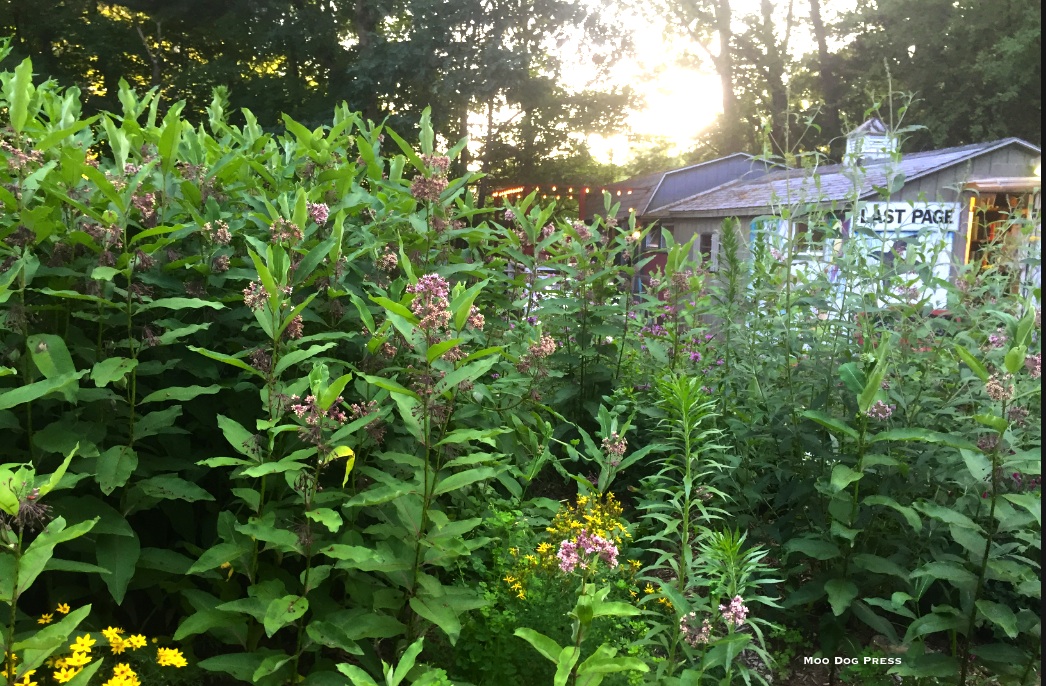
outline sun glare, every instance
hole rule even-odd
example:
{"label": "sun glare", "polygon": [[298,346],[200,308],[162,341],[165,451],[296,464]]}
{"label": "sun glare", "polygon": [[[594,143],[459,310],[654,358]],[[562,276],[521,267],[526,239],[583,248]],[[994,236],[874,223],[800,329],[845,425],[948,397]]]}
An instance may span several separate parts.
{"label": "sun glare", "polygon": [[[710,65],[690,66],[695,62],[684,58],[693,49],[688,40],[674,33],[661,17],[653,13],[641,15],[633,11],[625,13],[623,25],[633,27],[634,54],[615,64],[608,76],[600,80],[605,86],[630,87],[643,99],[641,106],[628,114],[622,131],[612,136],[589,135],[587,141],[594,158],[603,162],[620,164],[627,163],[637,149],[649,146],[644,144],[653,139],[665,141],[668,147],[666,154],[677,154],[692,149],[700,132],[712,124],[721,111],[721,93],[720,82]],[[568,87],[581,88],[591,80],[594,70],[590,65],[568,63],[564,70],[564,81]],[[569,45],[562,50],[565,55],[573,53]]]}

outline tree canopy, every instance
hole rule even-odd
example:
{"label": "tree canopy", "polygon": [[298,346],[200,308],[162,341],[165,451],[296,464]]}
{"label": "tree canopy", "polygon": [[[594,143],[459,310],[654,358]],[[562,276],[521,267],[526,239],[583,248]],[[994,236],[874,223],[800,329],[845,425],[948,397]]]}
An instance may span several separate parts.
{"label": "tree canopy", "polygon": [[[483,170],[490,185],[502,183],[595,182],[610,180],[614,168],[596,163],[586,147],[586,136],[621,130],[627,111],[640,103],[631,87],[610,87],[598,81],[577,86],[564,77],[579,64],[605,76],[629,50],[629,32],[607,0],[344,0],[121,0],[117,2],[0,0],[0,34],[13,36],[11,63],[29,55],[38,73],[83,90],[85,114],[121,108],[117,96],[122,79],[138,89],[156,88],[165,106],[184,99],[188,116],[202,117],[216,87],[227,88],[230,112],[250,108],[263,126],[277,127],[282,113],[315,127],[342,101],[375,122],[387,119],[395,129],[411,135],[423,108],[432,106],[434,127],[450,143],[470,134],[474,142],[458,164]],[[660,0],[645,11],[663,13],[684,37],[690,60],[716,72],[723,87],[722,115],[688,159],[713,157],[738,151],[779,153],[818,149],[839,157],[844,131],[862,122],[871,106],[885,102],[890,92],[914,97],[909,120],[925,126],[905,146],[910,151],[1010,136],[1041,142],[1041,5],[1034,0],[856,0],[846,13],[824,0]],[[637,157],[635,169],[673,161],[653,148]]]}

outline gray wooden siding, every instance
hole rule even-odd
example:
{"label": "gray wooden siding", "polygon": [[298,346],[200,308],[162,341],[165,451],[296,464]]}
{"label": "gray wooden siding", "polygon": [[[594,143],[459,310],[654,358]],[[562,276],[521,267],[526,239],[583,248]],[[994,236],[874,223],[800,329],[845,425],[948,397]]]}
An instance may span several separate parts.
{"label": "gray wooden siding", "polygon": [[[712,233],[713,269],[718,269],[718,258],[721,243],[720,236],[724,220],[720,218],[680,218],[669,221],[665,220],[666,224],[671,223],[673,227],[673,237],[677,243],[684,244],[697,234],[706,233]],[[747,258],[748,254],[749,228],[755,217],[741,217],[737,229],[739,233],[740,241],[744,251],[743,258]],[[693,246],[690,257],[696,260],[698,256],[699,238]]]}
{"label": "gray wooden siding", "polygon": [[1016,145],[1010,145],[959,165],[907,182],[899,192],[891,196],[891,201],[906,202],[928,201],[959,202],[961,206],[959,228],[952,246],[952,278],[956,276],[959,268],[964,264],[969,219],[969,211],[971,192],[961,190],[965,184],[976,180],[1003,177],[1026,177],[1031,175],[1040,155]]}

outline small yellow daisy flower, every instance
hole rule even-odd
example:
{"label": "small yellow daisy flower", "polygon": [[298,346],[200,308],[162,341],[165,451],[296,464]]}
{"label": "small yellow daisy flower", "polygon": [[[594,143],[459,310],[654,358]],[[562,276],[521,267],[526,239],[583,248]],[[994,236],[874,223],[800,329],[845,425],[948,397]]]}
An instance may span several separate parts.
{"label": "small yellow daisy flower", "polygon": [[123,629],[109,626],[101,631],[101,632],[106,639],[111,642],[120,640],[120,634],[124,633]]}
{"label": "small yellow daisy flower", "polygon": [[71,610],[70,606],[66,603],[60,603],[56,608],[56,612],[63,614],[68,614]]}
{"label": "small yellow daisy flower", "polygon": [[59,683],[66,683],[74,678],[81,670],[81,668],[62,667],[61,669],[53,672],[52,676],[55,681]]}
{"label": "small yellow daisy flower", "polygon": [[649,583],[645,586],[644,591],[644,593],[649,594],[655,593],[655,589],[651,583]]}
{"label": "small yellow daisy flower", "polygon": [[126,640],[126,642],[130,648],[136,650],[143,647],[147,644],[147,640],[144,635],[138,634],[129,636]]}
{"label": "small yellow daisy flower", "polygon": [[85,634],[85,635],[78,637],[74,643],[70,646],[70,650],[75,653],[79,652],[86,653],[91,652],[91,648],[97,641],[91,638],[89,634]]}
{"label": "small yellow daisy flower", "polygon": [[53,613],[45,613],[37,620],[38,624],[45,625],[50,624],[53,620]]}
{"label": "small yellow daisy flower", "polygon": [[187,666],[187,662],[179,649],[171,648],[162,648],[158,648],[156,661],[159,666],[172,666],[178,668]]}
{"label": "small yellow daisy flower", "polygon": [[87,652],[74,652],[71,656],[67,657],[65,661],[67,666],[79,668],[85,666],[91,662],[93,658]]}

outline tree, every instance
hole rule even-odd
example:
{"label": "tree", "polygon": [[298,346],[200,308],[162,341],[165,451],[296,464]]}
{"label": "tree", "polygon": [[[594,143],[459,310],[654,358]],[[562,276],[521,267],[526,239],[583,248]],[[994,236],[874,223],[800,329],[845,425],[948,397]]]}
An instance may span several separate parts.
{"label": "tree", "polygon": [[589,6],[564,0],[358,0],[343,2],[327,0],[125,0],[111,3],[69,0],[52,8],[27,0],[0,0],[0,31],[15,36],[14,61],[30,55],[38,71],[86,92],[85,113],[121,109],[116,96],[121,78],[140,89],[157,87],[163,106],[185,99],[187,115],[203,113],[215,86],[228,86],[232,113],[248,107],[264,126],[277,127],[283,112],[311,127],[322,124],[337,103],[344,101],[373,121],[387,120],[398,132],[411,137],[424,107],[432,106],[434,124],[446,140],[454,142],[469,133],[474,115],[504,108],[522,113],[507,126],[487,131],[478,126],[486,165],[492,173],[538,175],[548,159],[576,154],[585,146],[569,132],[616,127],[630,101],[628,94],[589,90],[583,95],[562,86],[560,58],[550,52],[550,45],[574,39],[592,60],[609,65],[624,49],[623,33]]}
{"label": "tree", "polygon": [[1016,136],[1038,144],[1041,140],[1041,4],[1034,0],[925,0],[916,4],[903,0],[864,0],[838,29],[852,38],[840,54],[842,82],[853,84],[842,100],[842,108],[854,122],[868,105],[868,95],[885,96],[890,78],[894,90],[913,93],[917,98],[909,119],[927,127],[909,140],[908,149],[925,149]]}

